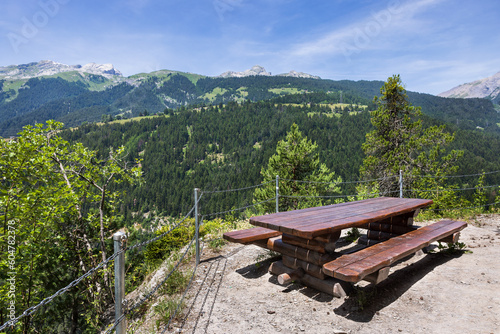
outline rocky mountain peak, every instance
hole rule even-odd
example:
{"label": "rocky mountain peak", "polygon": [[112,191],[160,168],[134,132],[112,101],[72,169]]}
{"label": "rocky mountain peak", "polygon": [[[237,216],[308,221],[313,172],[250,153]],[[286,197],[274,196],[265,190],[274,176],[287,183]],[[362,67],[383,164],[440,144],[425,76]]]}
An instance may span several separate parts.
{"label": "rocky mountain peak", "polygon": [[[234,77],[260,76],[272,76],[271,72],[267,72],[265,68],[259,65],[256,65],[251,68],[242,72],[227,71],[218,76],[223,78]],[[301,72],[297,72],[293,70],[288,73],[276,75],[279,76],[296,77],[305,78],[309,78],[320,79],[320,77]]]}
{"label": "rocky mountain peak", "polygon": [[122,76],[121,72],[116,69],[112,64],[101,64],[91,63],[84,65],[68,65],[48,60],[42,60],[42,61],[25,64],[5,66],[6,67],[0,67],[0,77],[8,79],[26,79],[43,76],[49,76],[65,72],[75,71],[81,73],[87,73],[105,76],[105,77],[110,78],[116,76]]}
{"label": "rocky mountain peak", "polygon": [[249,69],[242,72],[229,71],[225,72],[218,76],[219,77],[225,78],[232,77],[237,77],[258,76],[271,76],[271,73],[267,72],[264,67],[263,67],[259,65],[256,65]]}
{"label": "rocky mountain peak", "polygon": [[318,76],[316,76],[302,72],[298,72],[293,70],[288,73],[282,74],[277,75],[279,76],[292,77],[303,78],[318,79],[322,79]]}
{"label": "rocky mountain peak", "polygon": [[500,71],[492,76],[461,85],[444,92],[437,95],[443,97],[466,98],[488,98],[494,100],[498,97],[500,97]]}

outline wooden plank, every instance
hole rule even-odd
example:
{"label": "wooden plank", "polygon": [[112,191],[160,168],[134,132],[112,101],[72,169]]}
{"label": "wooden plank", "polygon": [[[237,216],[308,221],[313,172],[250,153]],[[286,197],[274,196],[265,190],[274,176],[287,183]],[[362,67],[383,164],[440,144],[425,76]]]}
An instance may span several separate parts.
{"label": "wooden plank", "polygon": [[369,208],[375,205],[379,205],[382,203],[391,203],[395,200],[400,200],[396,198],[381,197],[359,201],[349,202],[325,206],[297,210],[277,213],[250,218],[250,223],[257,226],[279,230],[279,227],[311,220],[315,222],[323,218],[344,212],[348,215],[352,212],[357,212],[365,208]]}
{"label": "wooden plank", "polygon": [[369,230],[367,232],[367,237],[368,239],[377,240],[387,240],[394,237],[398,236],[398,234],[388,233],[386,232]]}
{"label": "wooden plank", "polygon": [[394,199],[390,198],[380,198],[377,202],[369,203],[363,203],[363,201],[351,202],[356,204],[349,207],[344,207],[340,208],[332,207],[327,211],[323,211],[317,214],[309,216],[307,220],[303,218],[299,219],[293,219],[275,224],[274,226],[268,225],[274,229],[279,230],[285,233],[293,234],[292,231],[307,226],[321,224],[327,224],[328,226],[335,225],[335,223],[341,223],[345,220],[351,217],[355,217],[365,213],[376,212],[380,210],[389,208],[394,205]]}
{"label": "wooden plank", "polygon": [[[339,258],[329,265],[332,270],[337,270],[343,267],[348,266],[355,262],[364,261],[368,257],[374,254],[380,253],[393,248],[401,244],[405,244],[407,242],[411,242],[411,240],[415,240],[420,235],[426,232],[429,232],[440,227],[441,224],[435,224],[427,226],[425,230],[421,229],[399,236],[373,246],[366,248],[355,253],[344,255]],[[417,241],[418,243],[422,241]]]}
{"label": "wooden plank", "polygon": [[[301,224],[305,225],[316,224],[324,218],[332,220],[339,219],[344,219],[349,217],[367,213],[375,213],[375,217],[380,220],[393,215],[397,215],[409,212],[407,211],[413,212],[422,205],[427,205],[433,201],[428,200],[414,199],[387,198],[382,198],[385,199],[377,202],[369,203],[355,202],[357,205],[346,208],[334,209],[332,206],[331,210],[322,212],[321,215],[311,216],[308,220],[302,219],[294,221],[289,221],[279,226],[291,228],[297,227]],[[380,217],[379,218],[377,212],[382,211],[385,215],[386,211],[391,214]],[[398,207],[398,211],[394,211],[394,207]],[[402,210],[405,212],[400,212]]]}
{"label": "wooden plank", "polygon": [[336,258],[336,255],[330,254],[324,254],[309,250],[296,246],[290,245],[283,242],[283,241],[279,239],[274,241],[272,250],[276,251],[284,255],[287,255],[313,264],[320,265],[331,261]]}
{"label": "wooden plank", "polygon": [[280,274],[277,278],[280,285],[286,285],[290,284],[294,281],[298,281],[304,276],[305,272],[302,268],[296,268],[298,269],[294,269],[291,273],[284,273]]}
{"label": "wooden plank", "polygon": [[367,281],[374,284],[377,284],[384,280],[388,277],[390,271],[390,267],[385,267],[375,272],[364,277],[363,280]]}
{"label": "wooden plank", "polygon": [[[283,242],[289,244],[311,250],[321,253],[331,253],[335,250],[335,246],[336,242],[340,236],[340,231],[331,238],[322,238],[316,239],[310,240],[312,239],[306,239],[291,235],[287,234],[283,234],[282,238]],[[331,240],[328,242],[323,242],[318,240]]]}
{"label": "wooden plank", "polygon": [[413,223],[413,218],[417,215],[420,210],[418,208],[417,210],[401,215],[390,217],[379,221],[379,223],[386,224],[388,224],[400,226],[411,226]]}
{"label": "wooden plank", "polygon": [[392,238],[376,245],[363,249],[356,253],[343,255],[338,259],[324,265],[323,272],[330,276],[350,282],[356,282],[362,279],[366,276],[378,270],[391,265],[398,260],[412,254],[428,245],[432,242],[442,239],[448,235],[456,233],[468,225],[464,222],[444,220],[397,237]]}
{"label": "wooden plank", "polygon": [[441,242],[450,243],[454,243],[458,242],[460,236],[460,232],[458,232],[441,239],[437,241]]}
{"label": "wooden plank", "polygon": [[370,199],[362,201],[339,203],[341,204],[334,204],[325,206],[308,208],[290,211],[281,212],[259,216],[251,217],[249,220],[250,224],[263,227],[267,227],[268,224],[274,224],[279,223],[285,221],[294,220],[298,220],[317,215],[324,211],[329,211],[333,209],[331,208],[339,209],[343,207],[352,206],[362,202],[366,203],[367,202],[375,200],[379,201],[383,198]]}
{"label": "wooden plank", "polygon": [[394,225],[386,223],[376,222],[371,222],[360,227],[363,228],[374,231],[379,231],[396,234],[403,234],[417,229],[419,227],[413,226],[415,225],[409,226],[404,226]]}
{"label": "wooden plank", "polygon": [[283,255],[282,260],[284,265],[293,269],[297,269],[299,268],[303,269],[306,273],[317,278],[321,279],[325,279],[326,277],[322,270],[322,266],[317,265],[295,258],[287,255]]}
{"label": "wooden plank", "polygon": [[[376,264],[379,266],[389,265],[396,260],[411,254],[427,245],[443,235],[451,233],[450,230],[461,229],[465,227],[465,223],[451,224],[447,220],[437,223],[389,240],[371,247],[365,249],[357,253],[355,257],[347,257],[337,264],[354,269],[353,263],[363,263],[366,267]],[[336,270],[340,270],[340,266]],[[397,257],[395,260],[394,254]]]}
{"label": "wooden plank", "polygon": [[[380,220],[395,215],[405,214],[406,212],[415,210],[415,205],[410,205],[410,203],[403,204],[369,212],[365,210],[360,215],[352,215],[341,220],[326,221],[315,224],[297,225],[293,226],[293,230],[287,229],[281,229],[279,230],[285,233],[289,233],[306,238],[313,238],[316,236],[323,234],[331,233],[339,229],[349,228],[351,227],[360,226],[367,223],[379,221]],[[423,201],[418,205],[425,206],[433,202],[431,201]]]}
{"label": "wooden plank", "polygon": [[[351,288],[350,284],[328,277],[328,279],[323,280],[319,279],[305,273],[300,279],[301,283],[309,287],[328,294],[333,296],[339,298],[345,297],[347,293]],[[293,274],[294,270],[284,265],[282,261],[275,261],[269,268],[269,272],[274,275],[278,276],[286,273],[288,275]]]}
{"label": "wooden plank", "polygon": [[281,233],[277,231],[264,228],[260,227],[255,227],[257,228],[252,228],[244,230],[233,231],[224,233],[223,236],[224,239],[235,243],[248,244],[256,241],[263,240],[267,240],[267,239],[281,235]]}

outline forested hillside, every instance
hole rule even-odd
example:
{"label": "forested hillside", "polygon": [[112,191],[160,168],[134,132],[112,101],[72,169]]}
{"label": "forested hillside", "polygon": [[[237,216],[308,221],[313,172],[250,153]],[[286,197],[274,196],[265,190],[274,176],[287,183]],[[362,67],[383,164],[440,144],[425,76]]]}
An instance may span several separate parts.
{"label": "forested hillside", "polygon": [[[215,78],[170,71],[160,71],[124,78],[115,82],[98,75],[72,76],[67,73],[63,76],[42,77],[25,80],[0,80],[0,136],[7,137],[16,135],[24,125],[39,123],[51,119],[58,120],[69,126],[78,126],[84,123],[129,118],[141,115],[162,113],[166,108],[173,109],[190,106],[206,106],[234,101],[259,101],[272,99],[278,103],[343,103],[367,106],[369,110],[373,110],[373,96],[380,95],[381,81],[355,81],[343,80],[339,81],[307,78],[256,76],[237,78]],[[410,102],[421,107],[424,114],[444,121],[458,124],[461,128],[474,129],[479,126],[489,132],[499,132],[500,116],[491,101],[482,99],[458,99],[442,98],[427,94],[409,93]]]}
{"label": "forested hillside", "polygon": [[[320,160],[345,181],[357,181],[363,157],[361,146],[367,133],[371,128],[369,112],[333,112],[330,106],[316,104],[308,105],[282,104],[266,101],[252,103],[247,101],[241,104],[231,102],[225,105],[192,109],[184,108],[178,111],[169,110],[166,115],[146,118],[139,121],[112,123],[102,126],[90,124],[65,133],[64,136],[72,141],[79,141],[105,155],[110,146],[124,145],[129,153],[128,159],[142,158],[145,181],[143,186],[129,189],[122,212],[130,217],[131,212],[155,210],[166,215],[175,215],[189,209],[192,204],[193,189],[197,187],[205,191],[246,187],[258,184],[261,180],[260,171],[274,152],[278,141],[283,139],[290,126],[295,122],[306,137],[317,143],[320,151]],[[456,139],[450,149],[464,149],[464,158],[459,161],[460,168],[457,174],[472,174],[500,169],[500,137],[477,130],[461,130],[454,125],[448,127],[448,131],[457,131]],[[252,203],[252,191],[236,196],[232,193],[215,196],[203,204],[205,212],[215,212]],[[354,184],[343,186],[343,194],[355,194]],[[498,175],[491,175],[488,180],[489,184],[499,184]],[[440,124],[440,121],[428,118],[426,124]]]}

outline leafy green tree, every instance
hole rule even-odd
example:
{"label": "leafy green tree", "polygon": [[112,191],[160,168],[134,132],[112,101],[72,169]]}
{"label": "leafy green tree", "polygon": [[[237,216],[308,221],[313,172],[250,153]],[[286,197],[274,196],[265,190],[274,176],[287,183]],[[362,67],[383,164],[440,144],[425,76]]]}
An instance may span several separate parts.
{"label": "leafy green tree", "polygon": [[[397,196],[399,192],[399,170],[403,172],[405,189],[416,189],[426,186],[426,183],[432,183],[431,189],[441,185],[444,181],[444,176],[454,172],[458,168],[454,164],[464,152],[455,150],[445,155],[444,148],[454,140],[454,135],[446,132],[444,126],[432,126],[424,129],[420,118],[422,114],[420,107],[411,106],[399,75],[394,75],[387,80],[381,88],[381,97],[375,97],[374,102],[378,105],[378,109],[372,112],[371,120],[375,129],[367,134],[363,149],[366,156],[360,169],[360,173],[365,179],[378,180],[358,187],[358,191],[365,192],[377,192],[383,195]],[[404,195],[413,196],[419,195],[415,192]],[[422,178],[422,176],[432,176],[432,178]]]}
{"label": "leafy green tree", "polygon": [[[276,154],[270,157],[267,168],[262,168],[261,173],[265,185],[255,190],[254,195],[255,202],[263,202],[275,197],[275,184],[272,182],[278,174],[280,179],[279,186],[279,211],[286,211],[315,206],[319,206],[323,204],[323,200],[317,196],[323,196],[340,191],[338,184],[342,181],[340,176],[335,179],[335,173],[330,171],[324,163],[320,163],[319,154],[316,152],[317,148],[317,144],[303,136],[295,122],[287,134],[285,139],[278,142],[276,150]],[[275,211],[275,201],[270,201],[260,205],[265,212],[271,212]]]}
{"label": "leafy green tree", "polygon": [[[16,316],[62,288],[106,258],[111,246],[109,239],[113,231],[119,227],[120,220],[115,214],[121,193],[113,188],[115,184],[123,182],[136,183],[141,175],[141,167],[126,165],[122,148],[109,151],[109,157],[102,160],[81,144],[70,144],[58,135],[64,125],[50,120],[45,128],[42,123],[34,127],[27,126],[17,139],[0,142],[0,228],[2,232],[0,239],[1,254],[0,263],[0,319],[2,324],[11,319],[9,314],[5,313],[7,305],[15,304]],[[31,317],[24,317],[18,330],[27,333],[36,329],[43,332],[61,331],[74,333],[78,330],[94,331],[101,326],[100,319],[104,312],[106,305],[112,301],[111,283],[108,275],[109,268],[104,268],[46,306]],[[7,280],[12,278],[15,283],[15,292],[9,294],[12,285]]]}

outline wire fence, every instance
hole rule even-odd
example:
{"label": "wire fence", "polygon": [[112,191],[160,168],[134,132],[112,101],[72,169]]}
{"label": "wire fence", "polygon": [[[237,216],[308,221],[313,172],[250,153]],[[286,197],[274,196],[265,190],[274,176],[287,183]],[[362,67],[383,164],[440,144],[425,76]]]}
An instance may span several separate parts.
{"label": "wire fence", "polygon": [[[204,196],[226,193],[231,193],[248,191],[274,184],[274,180],[247,187],[223,190],[203,191],[189,212],[178,222],[167,231],[155,237],[120,250],[88,271],[54,294],[44,299],[40,303],[25,310],[17,317],[12,319],[0,326],[0,330],[13,329],[20,320],[33,314],[42,307],[50,303],[59,296],[67,292],[85,279],[89,277],[127,251],[142,248],[165,237],[181,226],[185,226],[185,221],[196,211],[201,220],[198,224],[198,217],[196,217],[196,234],[185,248],[180,258],[165,277],[148,292],[141,297],[134,305],[129,308],[106,329],[104,333],[109,333],[116,329],[119,324],[147,301],[153,298],[157,292],[169,279],[180,266],[191,249],[195,245],[198,252],[200,239],[198,233],[199,228],[203,224],[203,220],[210,217],[218,217],[244,211],[251,208],[258,208],[274,200],[278,209],[280,198],[297,200],[318,199],[342,200],[346,201],[364,198],[401,194],[429,194],[449,192],[456,193],[470,191],[480,192],[483,197],[488,189],[495,199],[488,203],[479,203],[463,202],[470,204],[463,206],[430,209],[439,212],[454,210],[471,210],[489,208],[498,208],[500,204],[499,185],[479,185],[475,187],[471,186],[458,188],[428,189],[416,189],[406,188],[403,183],[404,178],[399,176],[391,176],[377,179],[343,182],[321,182],[298,180],[276,179],[276,196],[263,201],[248,203],[243,203],[240,207],[211,213],[199,213],[197,207]],[[376,192],[363,195],[355,194],[307,195],[280,194],[279,182],[292,182],[306,184],[316,184],[331,185],[374,183],[399,177],[401,184],[400,191]],[[195,276],[198,265],[198,260],[194,267],[186,289],[183,294],[162,333],[167,330],[178,313]],[[478,177],[500,173],[500,170],[482,173],[463,175],[441,176],[418,176],[419,178],[434,179],[438,178],[445,179],[450,179]],[[205,244],[222,238],[214,238],[203,241]],[[199,259],[199,253],[196,258]]]}

